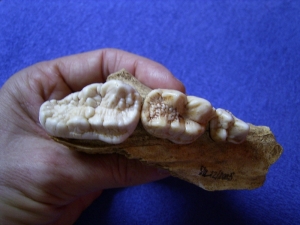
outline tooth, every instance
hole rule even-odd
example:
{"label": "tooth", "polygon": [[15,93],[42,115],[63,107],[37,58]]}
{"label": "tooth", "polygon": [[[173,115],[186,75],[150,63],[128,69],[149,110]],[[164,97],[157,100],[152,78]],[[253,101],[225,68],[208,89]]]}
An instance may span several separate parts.
{"label": "tooth", "polygon": [[202,135],[208,122],[214,115],[214,109],[208,101],[204,99],[191,96],[187,96],[179,91],[163,89],[155,89],[148,94],[145,99],[141,115],[142,124],[149,133],[159,138],[167,139],[175,143],[182,144],[190,143],[194,141]]}

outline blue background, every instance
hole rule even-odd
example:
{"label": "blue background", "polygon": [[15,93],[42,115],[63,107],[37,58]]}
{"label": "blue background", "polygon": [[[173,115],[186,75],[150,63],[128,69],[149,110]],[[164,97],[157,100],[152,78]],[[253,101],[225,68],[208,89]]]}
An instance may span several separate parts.
{"label": "blue background", "polygon": [[255,190],[207,192],[193,185],[175,178],[170,178],[160,181],[128,188],[107,190],[82,215],[76,224],[213,224],[300,224],[300,143],[299,139],[300,123],[300,1],[266,1],[170,1],[118,1],[114,0],[100,1],[48,1],[40,0],[30,1],[0,0],[0,87],[12,75],[23,68],[40,61],[52,59],[62,56],[108,47],[118,48],[147,57],[164,65],[179,79],[185,84],[188,94],[200,96],[209,100],[214,106],[229,109],[238,117],[253,124],[269,126],[284,149],[283,155],[270,169],[264,186]]}

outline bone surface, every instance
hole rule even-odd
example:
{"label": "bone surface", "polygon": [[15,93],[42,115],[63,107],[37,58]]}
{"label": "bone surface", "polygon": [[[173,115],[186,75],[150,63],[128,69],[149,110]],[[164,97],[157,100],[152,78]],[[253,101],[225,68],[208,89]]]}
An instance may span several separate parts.
{"label": "bone surface", "polygon": [[117,80],[99,84],[92,84],[85,87],[82,91],[71,94],[61,100],[51,100],[44,103],[40,109],[40,123],[50,135],[58,137],[81,139],[98,139],[109,143],[116,144],[120,143],[126,139],[133,132],[137,125],[139,120],[142,101],[141,97],[137,91],[129,85]]}
{"label": "bone surface", "polygon": [[[141,123],[139,123],[132,135],[122,143],[116,145],[112,145],[99,140],[85,140],[51,137],[56,141],[67,146],[71,149],[92,154],[108,154],[115,153],[122,154],[131,159],[137,159],[148,164],[167,170],[174,176],[194,184],[206,190],[251,189],[260,187],[264,183],[268,169],[272,164],[276,162],[282,153],[282,147],[278,144],[269,128],[264,126],[256,126],[249,124],[249,132],[244,141],[240,144],[236,144],[229,142],[217,142],[212,140],[208,129],[196,140],[189,144],[176,144],[166,139],[158,138],[150,134],[146,131]],[[151,90],[151,89],[141,83],[126,71],[122,70],[109,76],[107,81],[118,80],[133,86],[144,99]],[[233,117],[236,124],[241,121]],[[232,134],[227,134],[227,138],[231,138]],[[233,130],[233,136],[236,135],[236,130]],[[215,125],[218,127],[218,120]],[[204,122],[207,119],[203,118]]]}

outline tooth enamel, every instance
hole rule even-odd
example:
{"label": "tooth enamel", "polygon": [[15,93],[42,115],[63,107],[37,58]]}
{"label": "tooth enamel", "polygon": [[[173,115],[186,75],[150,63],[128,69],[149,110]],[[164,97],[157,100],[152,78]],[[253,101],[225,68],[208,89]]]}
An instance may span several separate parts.
{"label": "tooth enamel", "polygon": [[187,96],[179,91],[162,89],[155,89],[148,94],[145,99],[141,115],[142,124],[149,133],[157,137],[167,139],[175,143],[182,144],[187,144],[192,142],[202,135],[205,130],[206,125],[210,118],[214,117],[214,109],[208,101],[204,99],[191,96]]}
{"label": "tooth enamel", "polygon": [[50,135],[58,137],[82,139],[97,139],[114,144],[121,143],[131,135],[139,122],[142,99],[138,92],[130,86],[120,81],[110,81],[103,84],[91,84],[82,89],[82,91],[73,93],[61,100],[51,100],[44,103],[40,109],[40,123]]}
{"label": "tooth enamel", "polygon": [[229,112],[227,110],[221,109],[217,109],[216,112],[216,116],[210,120],[210,135],[213,140],[222,142],[227,141],[233,143],[238,144],[244,141],[246,138],[248,134],[250,127],[248,124],[239,119],[234,116]]}

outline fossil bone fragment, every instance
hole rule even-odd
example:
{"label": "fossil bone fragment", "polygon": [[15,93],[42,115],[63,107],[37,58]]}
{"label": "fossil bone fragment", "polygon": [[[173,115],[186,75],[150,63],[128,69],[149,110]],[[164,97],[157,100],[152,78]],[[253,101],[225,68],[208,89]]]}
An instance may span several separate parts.
{"label": "fossil bone fragment", "polygon": [[176,90],[158,89],[154,89],[145,97],[141,115],[141,120],[145,130],[155,137],[166,139],[178,144],[187,144],[193,142],[202,135],[205,131],[206,126],[208,122],[214,115],[214,109],[208,101],[204,99],[186,95]]}
{"label": "fossil bone fragment", "polygon": [[41,124],[51,136],[80,139],[98,139],[109,143],[116,144],[120,143],[131,135],[139,122],[142,99],[138,92],[132,87],[120,81],[115,80],[107,82],[103,84],[91,84],[82,89],[82,91],[73,93],[61,100],[51,100],[46,102],[41,106],[39,119]]}
{"label": "fossil bone fragment", "polygon": [[[250,128],[245,141],[240,144],[235,144],[228,142],[216,142],[212,140],[208,129],[196,140],[189,144],[177,144],[165,139],[155,137],[147,132],[141,123],[139,123],[132,135],[122,143],[114,145],[98,140],[89,140],[51,137],[56,141],[72,149],[91,154],[108,154],[115,153],[122,154],[131,159],[137,159],[148,164],[167,170],[174,176],[187,181],[207,190],[252,189],[262,186],[265,180],[268,169],[272,164],[276,162],[282,153],[283,149],[276,141],[274,136],[268,127],[249,124]],[[107,81],[119,80],[134,87],[144,99],[152,89],[142,84],[133,76],[124,70],[122,70],[108,76]]]}
{"label": "fossil bone fragment", "polygon": [[232,143],[239,144],[243,142],[246,138],[249,132],[250,126],[246,123],[239,119],[233,116],[229,111],[220,108],[216,110],[216,115],[215,117],[211,119],[209,129],[210,127],[210,134],[211,138],[215,141],[227,141]]}

